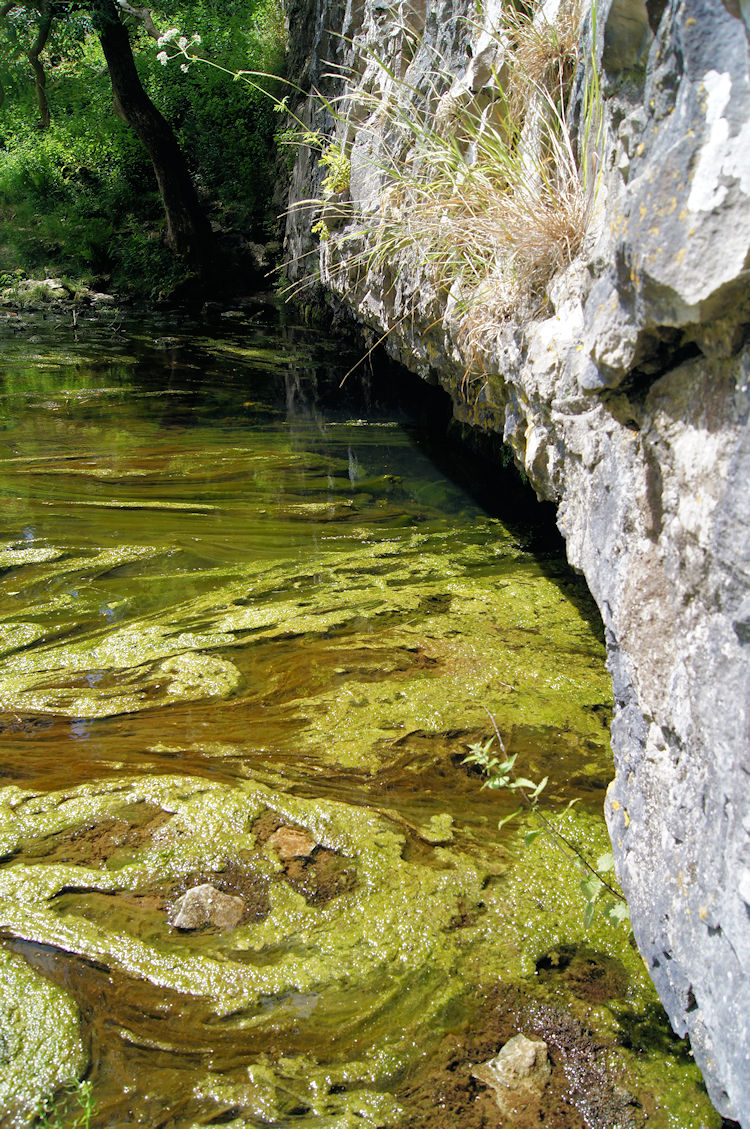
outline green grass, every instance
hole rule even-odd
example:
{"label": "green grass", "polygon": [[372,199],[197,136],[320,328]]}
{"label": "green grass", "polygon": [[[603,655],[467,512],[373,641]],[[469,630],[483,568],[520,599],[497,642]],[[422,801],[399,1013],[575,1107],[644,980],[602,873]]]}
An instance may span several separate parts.
{"label": "green grass", "polygon": [[95,1109],[92,1093],[92,1085],[90,1081],[75,1080],[63,1086],[53,1098],[47,1100],[35,1121],[35,1129],[89,1129]]}

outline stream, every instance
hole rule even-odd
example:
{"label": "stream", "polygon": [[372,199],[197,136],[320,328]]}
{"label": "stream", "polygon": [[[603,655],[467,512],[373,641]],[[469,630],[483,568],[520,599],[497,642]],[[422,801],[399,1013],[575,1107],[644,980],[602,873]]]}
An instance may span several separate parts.
{"label": "stream", "polygon": [[[674,1039],[625,926],[612,927],[598,911],[587,927],[576,861],[542,834],[526,843],[535,818],[523,813],[497,827],[518,806],[513,794],[484,788],[482,772],[463,762],[469,746],[499,731],[518,774],[546,784],[544,814],[593,861],[610,850],[601,812],[612,767],[608,738],[611,698],[600,620],[583,582],[568,569],[557,533],[513,473],[470,454],[446,435],[449,413],[441,393],[400,372],[359,370],[340,383],[358,357],[346,343],[262,311],[213,321],[81,319],[75,330],[54,317],[0,318],[0,1097],[0,1126],[295,1127],[302,1129],[469,1129],[505,1125],[600,1129],[712,1129],[719,1124],[685,1044]],[[519,1031],[547,1041],[553,1069],[542,1096],[516,1095],[514,1111],[501,1113],[492,1089],[471,1073]],[[226,915],[175,925],[187,891],[208,886]]]}

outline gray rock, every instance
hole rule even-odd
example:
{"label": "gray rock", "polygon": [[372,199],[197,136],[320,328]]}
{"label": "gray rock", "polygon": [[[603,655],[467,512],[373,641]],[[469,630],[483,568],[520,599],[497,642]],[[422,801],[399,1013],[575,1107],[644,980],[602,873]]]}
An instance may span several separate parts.
{"label": "gray rock", "polygon": [[47,300],[68,298],[71,292],[59,279],[51,278],[37,280],[31,279],[20,280],[17,287],[18,292],[21,297],[29,297],[35,293]]}
{"label": "gray rock", "polygon": [[[408,368],[450,392],[459,421],[502,434],[539,496],[556,502],[570,562],[584,573],[604,621],[616,705],[612,733],[616,775],[605,806],[618,872],[629,902],[634,934],[676,1032],[688,1035],[716,1109],[750,1127],[750,818],[747,803],[750,751],[750,349],[745,345],[750,319],[750,68],[748,5],[719,0],[599,0],[596,21],[584,20],[578,95],[593,50],[602,67],[603,125],[598,188],[581,257],[554,278],[546,311],[515,310],[465,347],[461,293],[438,290],[419,245],[404,246],[396,261],[366,254],[382,172],[367,174],[367,155],[395,142],[386,115],[363,118],[356,97],[322,126],[350,146],[353,170],[352,203],[362,214],[319,249],[321,281],[334,308],[350,310]],[[318,0],[311,20],[292,24],[292,58],[304,59],[305,77],[334,97],[342,87],[324,79],[332,60],[359,77],[358,86],[386,102],[396,73],[411,87],[416,104],[435,78],[435,57],[444,62],[445,86],[432,101],[441,115],[480,85],[483,41],[471,0],[444,0],[430,6],[347,4]],[[286,251],[290,258],[316,250],[308,213],[297,208],[289,216]],[[293,174],[291,202],[316,196],[321,176],[315,161],[304,149]],[[476,386],[465,379],[469,360],[485,370]],[[315,118],[312,100],[298,107],[305,121]],[[346,269],[347,249],[360,252],[356,269]],[[496,15],[497,0],[482,6],[489,22]],[[376,57],[388,59],[390,75],[377,67]]]}
{"label": "gray rock", "polygon": [[472,1069],[472,1076],[490,1087],[494,1092],[499,1109],[507,1116],[511,1116],[520,1104],[526,1107],[543,1093],[551,1074],[551,1066],[546,1043],[542,1040],[529,1038],[521,1033],[510,1039],[502,1048],[496,1057]]}
{"label": "gray rock", "polygon": [[190,931],[207,925],[222,930],[230,930],[238,925],[244,913],[245,905],[242,898],[224,893],[209,884],[203,884],[190,889],[176,902],[170,923],[176,928]]}

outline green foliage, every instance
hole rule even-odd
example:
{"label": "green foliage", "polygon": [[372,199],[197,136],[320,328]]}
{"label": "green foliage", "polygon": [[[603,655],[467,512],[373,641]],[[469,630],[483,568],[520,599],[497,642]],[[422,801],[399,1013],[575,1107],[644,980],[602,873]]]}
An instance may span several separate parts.
{"label": "green foliage", "polygon": [[[111,87],[101,48],[85,13],[74,12],[56,21],[44,60],[53,122],[48,130],[40,131],[28,64],[23,57],[34,23],[22,8],[0,25],[0,36],[9,50],[0,71],[5,100],[0,128],[0,243],[4,250],[3,266],[24,268],[29,274],[69,274],[100,286],[150,297],[169,290],[182,272],[162,241],[163,212],[149,159],[135,135],[114,113]],[[271,234],[276,218],[269,212],[275,174],[273,104],[259,91],[233,85],[211,68],[191,68],[187,74],[159,65],[155,41],[134,21],[130,34],[139,71],[148,93],[173,127],[190,166],[200,196],[216,228],[249,231],[259,239]],[[177,23],[202,32],[204,50],[235,65],[277,71],[283,64],[284,34],[280,0],[185,0],[166,3],[153,14],[159,25]]]}
{"label": "green foliage", "polygon": [[[621,892],[614,886],[614,858],[611,852],[600,855],[595,863],[591,862],[577,845],[561,833],[552,820],[541,810],[540,798],[548,782],[548,776],[537,782],[515,774],[516,754],[508,754],[495,720],[491,717],[495,733],[484,741],[471,744],[463,763],[479,766],[487,776],[482,788],[507,791],[522,800],[519,808],[497,821],[500,829],[524,813],[528,813],[537,826],[525,832],[523,840],[526,848],[540,836],[545,836],[550,845],[562,850],[571,857],[581,873],[580,890],[585,903],[584,926],[590,928],[597,908],[613,926],[629,921],[627,904]],[[497,741],[501,755],[492,753]],[[570,801],[567,807],[571,807],[575,801]]]}
{"label": "green foliage", "polygon": [[35,1124],[38,1129],[89,1129],[95,1108],[92,1093],[92,1085],[90,1081],[75,1080],[63,1086],[54,1099],[49,1099],[39,1113]]}
{"label": "green foliage", "polygon": [[211,0],[163,5],[158,23],[166,33],[175,25],[188,37],[198,36],[201,58],[209,61],[209,66],[192,65],[186,56],[181,66],[164,66],[152,40],[145,42],[140,57],[151,95],[175,127],[179,141],[192,164],[202,198],[216,202],[215,218],[221,226],[260,230],[274,225],[276,217],[269,210],[275,174],[274,135],[278,122],[274,114],[274,102],[267,92],[274,89],[273,80],[256,84],[227,82],[227,71],[236,76],[252,70],[271,76],[283,70],[285,38],[281,0],[231,0],[220,4]]}
{"label": "green foliage", "polygon": [[349,190],[351,178],[351,161],[340,144],[333,142],[326,147],[320,157],[320,164],[329,171],[322,182],[322,189],[325,195],[329,196]]}
{"label": "green foliage", "polygon": [[[123,273],[129,228],[156,230],[161,218],[160,202],[151,187],[150,163],[123,123],[102,113],[99,126],[72,114],[54,122],[49,130],[40,133],[17,111],[4,126],[0,156],[0,241],[10,247],[14,266],[46,275],[64,272],[93,279]],[[104,108],[103,90],[92,89],[92,109]]]}
{"label": "green foliage", "polygon": [[[321,184],[324,202],[335,196],[347,193],[350,187],[351,175],[351,161],[343,146],[336,142],[332,142],[316,131],[299,131],[289,128],[277,133],[277,138],[283,144],[296,147],[303,145],[319,152],[319,164],[328,171]],[[324,212],[311,226],[311,232],[324,242],[330,239],[331,231]]]}

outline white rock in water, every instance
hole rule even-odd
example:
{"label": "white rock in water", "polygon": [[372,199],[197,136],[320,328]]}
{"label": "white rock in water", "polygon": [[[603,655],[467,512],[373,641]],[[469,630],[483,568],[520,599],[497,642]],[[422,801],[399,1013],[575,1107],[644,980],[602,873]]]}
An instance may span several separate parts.
{"label": "white rock in water", "polygon": [[209,884],[203,884],[189,890],[177,901],[171,923],[176,928],[186,930],[196,929],[202,926],[213,926],[220,929],[233,929],[239,924],[245,909],[242,898],[224,893]]}
{"label": "white rock in water", "polygon": [[508,1040],[496,1057],[472,1069],[472,1076],[487,1085],[494,1091],[499,1109],[508,1113],[513,1111],[514,1103],[519,1099],[525,1103],[531,1098],[541,1095],[552,1072],[546,1043],[541,1040],[530,1039],[521,1033]]}

